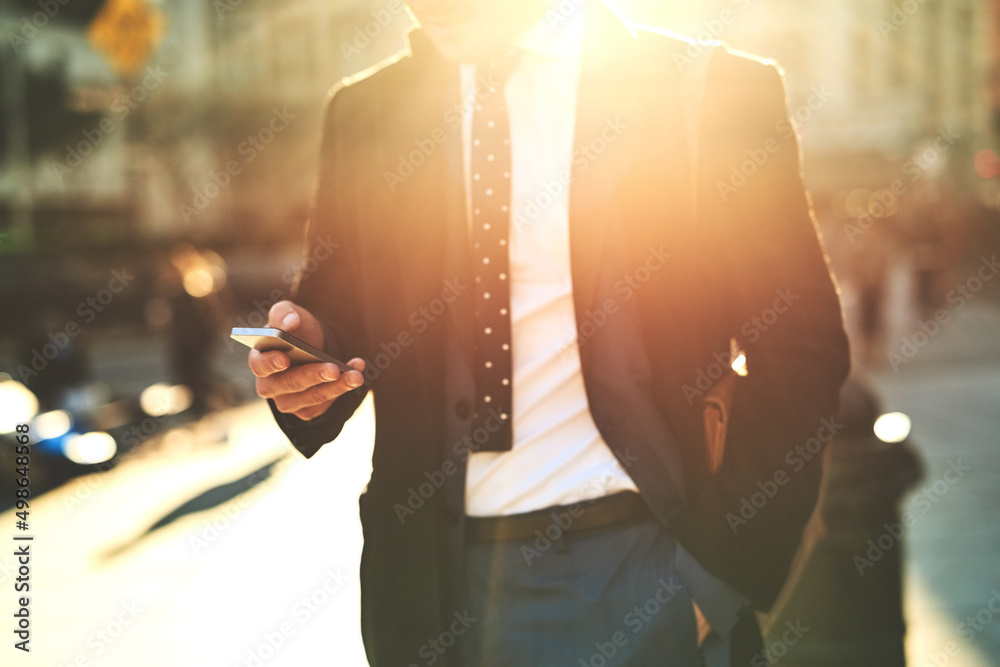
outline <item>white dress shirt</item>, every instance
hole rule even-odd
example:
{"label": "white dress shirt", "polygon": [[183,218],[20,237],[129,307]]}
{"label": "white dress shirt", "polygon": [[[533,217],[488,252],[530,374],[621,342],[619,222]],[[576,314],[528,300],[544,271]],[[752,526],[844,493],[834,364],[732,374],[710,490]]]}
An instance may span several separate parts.
{"label": "white dress shirt", "polygon": [[[526,512],[556,505],[568,504],[636,488],[599,433],[591,415],[585,391],[577,345],[569,246],[569,178],[572,154],[583,35],[583,11],[575,11],[569,19],[551,26],[545,18],[516,43],[526,53],[507,81],[504,92],[509,115],[512,157],[511,186],[510,264],[513,373],[513,446],[510,451],[472,453],[467,466],[466,513],[472,516],[493,516]],[[469,193],[472,119],[476,86],[476,65],[461,65],[464,118],[463,125],[466,189]]]}

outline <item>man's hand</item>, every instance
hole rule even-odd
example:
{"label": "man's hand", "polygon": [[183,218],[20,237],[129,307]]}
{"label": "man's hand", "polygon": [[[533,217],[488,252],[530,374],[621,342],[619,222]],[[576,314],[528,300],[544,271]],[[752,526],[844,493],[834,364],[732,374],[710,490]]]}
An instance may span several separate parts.
{"label": "man's hand", "polygon": [[[261,397],[273,399],[278,410],[308,421],[322,415],[339,396],[360,386],[364,380],[362,373],[366,363],[358,357],[347,362],[354,370],[341,373],[335,364],[317,362],[292,367],[288,355],[279,351],[266,351],[250,350],[247,364],[256,377],[256,391]],[[319,349],[324,349],[324,336],[319,321],[307,310],[287,300],[274,304],[269,311],[268,326],[280,329]]]}

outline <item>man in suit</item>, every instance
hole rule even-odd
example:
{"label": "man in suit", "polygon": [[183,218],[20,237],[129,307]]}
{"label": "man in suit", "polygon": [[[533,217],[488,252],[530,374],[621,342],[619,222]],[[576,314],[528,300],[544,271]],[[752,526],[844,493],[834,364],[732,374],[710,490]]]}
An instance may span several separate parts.
{"label": "man in suit", "polygon": [[372,477],[359,503],[365,540],[361,571],[363,636],[371,665],[730,665],[765,664],[753,609],[766,610],[776,598],[817,496],[820,448],[837,429],[833,416],[849,363],[839,304],[800,177],[797,138],[788,121],[780,73],[772,64],[627,24],[600,2],[410,0],[419,24],[402,56],[342,82],[330,97],[305,254],[321,243],[337,248],[332,257],[301,277],[292,301],[274,305],[269,322],[350,363],[352,372],[321,363],[292,367],[282,352],[249,353],[258,388],[293,445],[307,458],[334,439],[369,391],[375,396],[376,433]]}

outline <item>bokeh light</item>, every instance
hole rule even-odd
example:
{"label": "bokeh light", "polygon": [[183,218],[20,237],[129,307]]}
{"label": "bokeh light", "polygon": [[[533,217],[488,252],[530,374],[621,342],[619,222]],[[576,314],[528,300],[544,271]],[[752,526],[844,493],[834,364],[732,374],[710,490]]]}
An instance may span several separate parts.
{"label": "bokeh light", "polygon": [[67,458],[81,465],[92,465],[105,462],[113,458],[117,451],[117,444],[112,436],[104,432],[92,432],[74,436],[65,441],[64,452]]}
{"label": "bokeh light", "polygon": [[975,170],[980,177],[984,179],[991,179],[1000,176],[1000,157],[997,152],[991,149],[986,149],[981,151],[975,156],[974,161]]}
{"label": "bokeh light", "polygon": [[191,406],[192,399],[191,390],[182,385],[171,385],[164,383],[156,383],[146,388],[140,396],[140,405],[146,414],[156,417],[179,414]]}
{"label": "bokeh light", "polygon": [[40,440],[48,440],[57,438],[64,435],[69,432],[72,425],[72,419],[70,414],[64,410],[54,410],[38,415],[34,420],[32,424],[32,431],[35,437]]}
{"label": "bokeh light", "polygon": [[207,268],[202,267],[198,267],[187,271],[184,275],[183,280],[184,288],[191,296],[198,297],[203,297],[212,293],[215,289],[215,282],[211,273]]}
{"label": "bokeh light", "polygon": [[27,424],[37,413],[39,406],[38,401],[34,393],[24,385],[14,380],[0,380],[0,433],[14,433],[18,424]]}
{"label": "bokeh light", "polygon": [[893,412],[881,415],[876,421],[873,428],[875,435],[882,441],[888,443],[899,443],[905,441],[909,435],[911,428],[911,420],[906,414],[899,412]]}

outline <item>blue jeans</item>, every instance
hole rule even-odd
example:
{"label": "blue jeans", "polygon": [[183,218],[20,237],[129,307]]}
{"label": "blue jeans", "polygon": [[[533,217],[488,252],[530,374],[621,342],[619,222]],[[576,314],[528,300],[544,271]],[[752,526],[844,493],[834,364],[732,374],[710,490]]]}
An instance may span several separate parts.
{"label": "blue jeans", "polygon": [[559,535],[559,530],[548,531],[554,540],[542,535],[527,541],[468,543],[466,555],[466,585],[471,617],[476,619],[460,645],[466,667],[657,667],[699,667],[703,664],[698,645],[697,626],[690,594],[675,569],[677,545],[673,537],[656,521],[651,520],[619,526]]}

